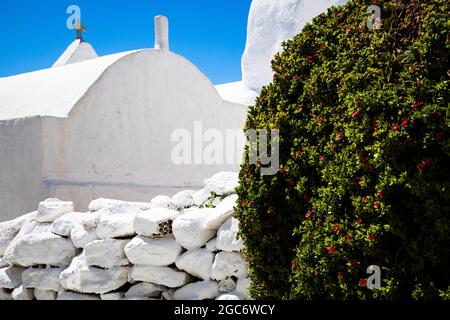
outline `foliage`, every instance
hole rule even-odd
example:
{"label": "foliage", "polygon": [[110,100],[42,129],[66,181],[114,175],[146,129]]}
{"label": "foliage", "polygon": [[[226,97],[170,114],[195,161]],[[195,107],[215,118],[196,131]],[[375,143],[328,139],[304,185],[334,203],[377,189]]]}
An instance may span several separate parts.
{"label": "foliage", "polygon": [[[252,282],[251,294],[257,299],[443,299],[449,298],[450,272],[450,114],[448,102],[449,86],[449,6],[447,0],[420,1],[416,0],[354,0],[339,8],[334,7],[318,17],[293,39],[284,43],[284,51],[273,60],[274,82],[263,88],[255,106],[251,107],[246,128],[280,129],[280,170],[275,176],[260,176],[260,166],[244,161],[240,174],[239,201],[236,217],[240,220]],[[371,264],[382,267],[382,290],[367,290],[366,270]],[[368,18],[367,9],[373,2],[382,8],[383,27],[379,30],[368,30],[366,24]]]}

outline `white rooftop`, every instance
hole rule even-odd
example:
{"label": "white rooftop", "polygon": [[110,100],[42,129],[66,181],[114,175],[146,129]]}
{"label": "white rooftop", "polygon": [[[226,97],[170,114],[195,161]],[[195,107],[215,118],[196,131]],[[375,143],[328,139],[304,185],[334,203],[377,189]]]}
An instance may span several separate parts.
{"label": "white rooftop", "polygon": [[9,77],[0,78],[0,120],[7,120],[38,116],[67,117],[74,106],[84,95],[87,91],[100,77],[106,69],[120,59],[138,51],[128,51],[80,62],[18,75]]}

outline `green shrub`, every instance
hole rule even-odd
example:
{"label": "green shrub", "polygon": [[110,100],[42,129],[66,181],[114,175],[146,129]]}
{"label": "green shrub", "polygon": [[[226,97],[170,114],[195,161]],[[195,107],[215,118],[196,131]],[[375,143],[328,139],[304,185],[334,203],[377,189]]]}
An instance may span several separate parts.
{"label": "green shrub", "polygon": [[[450,173],[449,48],[449,6],[447,0],[405,0],[352,1],[318,17],[297,36],[284,44],[284,51],[273,60],[274,82],[263,88],[260,97],[250,110],[246,128],[280,129],[280,170],[275,176],[260,176],[260,166],[244,161],[240,174],[239,201],[236,217],[240,220],[252,282],[251,294],[258,299],[448,299],[450,280]],[[382,290],[370,290],[365,287],[367,277],[366,268],[375,264],[382,268]],[[383,29],[368,30],[366,24],[368,18],[367,9],[374,2],[382,8]]]}

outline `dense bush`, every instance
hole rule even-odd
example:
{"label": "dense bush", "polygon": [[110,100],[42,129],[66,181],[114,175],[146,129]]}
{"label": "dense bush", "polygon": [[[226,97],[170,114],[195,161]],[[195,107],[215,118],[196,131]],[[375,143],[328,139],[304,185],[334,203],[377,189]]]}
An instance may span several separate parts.
{"label": "dense bush", "polygon": [[[260,166],[244,162],[240,175],[239,202],[236,215],[240,221],[253,283],[251,291],[255,299],[426,299],[450,298],[450,179],[449,42],[449,6],[447,0],[424,1],[420,0],[355,0],[318,17],[291,41],[285,43],[283,52],[275,57],[273,64],[275,74],[273,83],[263,89],[254,107],[250,109],[246,128],[278,128],[281,134],[280,169],[276,176],[260,176]],[[382,290],[370,290],[365,286],[367,277],[366,270],[371,264],[382,267]],[[368,30],[366,23],[368,18],[367,9],[374,2],[382,8],[383,27],[379,30]]]}

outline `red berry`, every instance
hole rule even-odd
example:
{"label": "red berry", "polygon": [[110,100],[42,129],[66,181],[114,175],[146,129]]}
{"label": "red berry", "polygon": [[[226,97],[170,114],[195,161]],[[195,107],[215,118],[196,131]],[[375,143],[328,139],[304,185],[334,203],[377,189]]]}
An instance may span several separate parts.
{"label": "red berry", "polygon": [[335,224],[332,229],[332,230],[334,233],[338,233],[340,229],[339,225],[337,224]]}
{"label": "red berry", "polygon": [[445,140],[445,134],[444,132],[440,132],[436,134],[436,140],[440,142],[441,142]]}
{"label": "red berry", "polygon": [[423,103],[420,101],[416,101],[412,104],[411,108],[412,106],[412,109],[416,110],[421,108]]}
{"label": "red berry", "polygon": [[362,287],[367,287],[368,280],[366,279],[361,279],[359,282],[359,286]]}
{"label": "red berry", "polygon": [[327,250],[329,254],[334,254],[336,252],[336,248],[334,247],[328,247]]}

